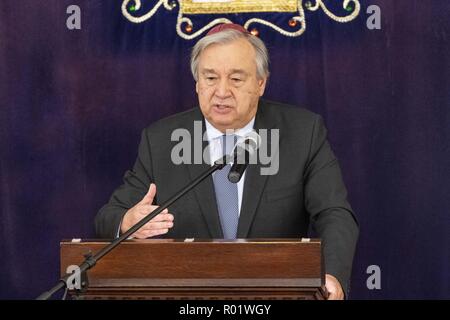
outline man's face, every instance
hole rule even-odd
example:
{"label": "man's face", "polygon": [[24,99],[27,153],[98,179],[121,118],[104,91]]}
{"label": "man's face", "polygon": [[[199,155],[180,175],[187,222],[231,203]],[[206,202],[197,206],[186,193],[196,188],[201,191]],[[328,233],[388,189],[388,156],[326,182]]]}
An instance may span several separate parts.
{"label": "man's face", "polygon": [[263,95],[266,83],[266,78],[262,79],[257,78],[255,58],[255,51],[250,43],[246,40],[242,38],[226,44],[213,44],[204,49],[199,58],[198,71],[198,80],[196,84],[196,91],[198,95],[201,110],[205,118],[215,127],[223,132],[228,129],[238,129],[244,127],[255,115],[257,110],[259,97]]}

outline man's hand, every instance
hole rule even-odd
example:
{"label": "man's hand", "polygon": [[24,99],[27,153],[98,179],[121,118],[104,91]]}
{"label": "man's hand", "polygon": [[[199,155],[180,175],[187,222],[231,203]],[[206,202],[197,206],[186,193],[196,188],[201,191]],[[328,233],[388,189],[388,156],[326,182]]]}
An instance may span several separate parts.
{"label": "man's hand", "polygon": [[[159,207],[156,205],[152,205],[156,192],[156,184],[151,184],[147,193],[140,202],[126,212],[123,218],[121,226],[121,233],[125,232],[151,212]],[[174,216],[165,209],[136,232],[132,236],[139,239],[143,239],[167,233],[170,228],[173,227]]]}
{"label": "man's hand", "polygon": [[328,295],[328,300],[343,300],[344,298],[344,293],[342,288],[338,280],[333,276],[329,274],[326,274],[325,282],[325,286],[328,292],[329,296]]}

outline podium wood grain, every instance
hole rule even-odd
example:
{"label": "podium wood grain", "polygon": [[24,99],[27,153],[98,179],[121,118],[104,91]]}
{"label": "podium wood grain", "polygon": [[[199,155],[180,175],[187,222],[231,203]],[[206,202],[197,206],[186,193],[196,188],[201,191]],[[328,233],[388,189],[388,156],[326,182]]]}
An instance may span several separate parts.
{"label": "podium wood grain", "polygon": [[[252,239],[228,241],[224,240],[198,240],[193,241],[175,240],[150,239],[146,240],[128,240],[121,244],[101,260],[88,273],[89,287],[84,292],[70,291],[73,297],[81,299],[323,299],[326,295],[324,289],[324,278],[320,240],[303,241],[299,239]],[[78,242],[61,241],[61,275],[65,274],[68,266],[82,263],[84,256],[90,252],[94,253],[105,246],[107,242],[94,240]]]}

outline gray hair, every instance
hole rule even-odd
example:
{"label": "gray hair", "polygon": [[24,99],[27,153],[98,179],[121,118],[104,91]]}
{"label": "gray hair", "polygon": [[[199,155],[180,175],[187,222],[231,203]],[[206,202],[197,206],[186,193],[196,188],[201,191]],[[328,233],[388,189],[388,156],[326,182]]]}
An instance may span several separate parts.
{"label": "gray hair", "polygon": [[256,56],[255,60],[257,69],[257,78],[262,79],[269,76],[269,58],[268,51],[262,40],[255,36],[249,33],[244,33],[240,31],[232,29],[227,29],[220,32],[209,35],[204,37],[196,43],[192,50],[190,64],[192,74],[196,82],[198,79],[198,68],[199,58],[204,49],[213,44],[226,44],[244,37],[251,45],[255,49]]}

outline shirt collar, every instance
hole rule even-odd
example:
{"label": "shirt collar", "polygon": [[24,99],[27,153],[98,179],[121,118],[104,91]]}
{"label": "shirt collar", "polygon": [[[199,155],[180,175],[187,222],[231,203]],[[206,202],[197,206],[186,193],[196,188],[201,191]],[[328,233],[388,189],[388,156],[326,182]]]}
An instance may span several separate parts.
{"label": "shirt collar", "polygon": [[[217,138],[221,137],[223,134],[221,131],[216,128],[205,118],[205,121],[207,136],[209,142],[216,139]],[[243,137],[252,131],[254,126],[255,118],[254,116],[245,126],[241,128],[234,131],[234,134],[238,136],[239,137]]]}

